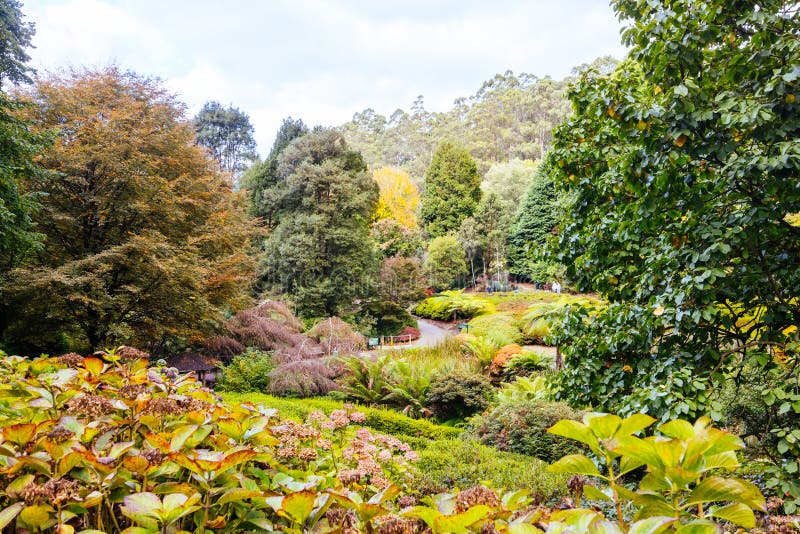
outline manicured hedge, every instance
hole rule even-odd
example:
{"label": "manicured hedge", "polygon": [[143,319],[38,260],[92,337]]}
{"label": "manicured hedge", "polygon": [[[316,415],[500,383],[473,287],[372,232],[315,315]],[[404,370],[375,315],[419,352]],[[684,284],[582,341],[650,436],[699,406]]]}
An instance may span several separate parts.
{"label": "manicured hedge", "polygon": [[[455,428],[434,424],[425,420],[413,419],[395,411],[364,407],[359,406],[359,410],[365,414],[366,418],[365,426],[377,431],[400,437],[415,437],[433,440],[456,438],[461,434],[461,430]],[[269,395],[257,393],[223,393],[223,398],[229,402],[250,402],[260,404],[277,409],[283,417],[299,420],[304,419],[311,411],[320,410],[328,414],[333,410],[342,408],[344,402],[327,398],[312,398],[298,399],[275,397]]]}

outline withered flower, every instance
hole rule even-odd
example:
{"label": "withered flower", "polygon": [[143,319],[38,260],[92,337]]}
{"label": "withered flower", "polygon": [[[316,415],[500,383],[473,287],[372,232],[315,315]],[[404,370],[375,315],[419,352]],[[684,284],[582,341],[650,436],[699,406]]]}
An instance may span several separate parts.
{"label": "withered flower", "polygon": [[456,498],[456,512],[461,513],[476,505],[485,505],[493,508],[501,505],[501,501],[494,491],[483,486],[477,486],[460,492]]}
{"label": "withered flower", "polygon": [[96,417],[112,413],[116,410],[109,398],[103,396],[86,394],[71,399],[67,404],[66,412],[71,415],[78,415],[88,417]]}

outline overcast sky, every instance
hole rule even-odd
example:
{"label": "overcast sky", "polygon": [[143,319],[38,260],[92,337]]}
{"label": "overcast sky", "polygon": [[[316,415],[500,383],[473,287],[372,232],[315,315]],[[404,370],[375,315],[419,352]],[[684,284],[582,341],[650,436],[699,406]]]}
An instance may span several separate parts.
{"label": "overcast sky", "polygon": [[484,80],[508,69],[559,78],[569,74],[572,67],[603,55],[624,56],[619,37],[620,26],[606,0],[150,0],[24,0],[23,12],[36,24],[35,49],[31,52],[33,66],[41,71],[81,65],[102,66],[113,64],[161,79],[188,105],[191,117],[207,99],[235,105],[250,115],[262,155],[269,150],[276,130],[284,116],[300,117],[308,124],[338,125],[350,119],[354,113],[370,107],[386,116],[399,107],[407,110],[417,95],[424,95],[428,110],[445,111],[457,97],[473,94]]}

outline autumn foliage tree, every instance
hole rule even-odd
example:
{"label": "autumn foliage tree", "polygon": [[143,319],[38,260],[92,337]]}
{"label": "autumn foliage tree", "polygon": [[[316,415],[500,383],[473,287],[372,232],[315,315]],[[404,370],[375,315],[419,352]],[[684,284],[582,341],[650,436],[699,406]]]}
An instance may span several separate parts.
{"label": "autumn foliage tree", "polygon": [[215,328],[223,311],[245,303],[244,290],[253,268],[245,251],[252,232],[241,203],[200,147],[195,146],[192,125],[184,120],[184,108],[158,82],[113,68],[72,72],[40,80],[26,96],[31,100],[30,117],[41,130],[58,129],[56,144],[42,156],[40,163],[50,173],[31,175],[24,185],[27,191],[39,194],[42,207],[35,221],[45,237],[45,246],[29,266],[12,271],[1,298],[11,304],[14,319],[4,334],[22,348],[52,351],[60,348],[91,351],[124,343],[139,345],[155,353],[173,343],[192,342]]}
{"label": "autumn foliage tree", "polygon": [[393,167],[383,167],[373,172],[373,177],[378,184],[380,189],[379,203],[374,216],[374,220],[393,219],[406,228],[413,229],[417,227],[417,215],[420,199],[417,187],[412,181],[407,172]]}

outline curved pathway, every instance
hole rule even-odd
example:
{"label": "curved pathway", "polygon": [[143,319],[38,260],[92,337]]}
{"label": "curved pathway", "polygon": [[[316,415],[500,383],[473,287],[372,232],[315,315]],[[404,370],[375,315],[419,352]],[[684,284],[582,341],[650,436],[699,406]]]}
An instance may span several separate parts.
{"label": "curved pathway", "polygon": [[446,328],[440,323],[421,318],[417,318],[418,326],[421,335],[419,339],[411,343],[399,345],[395,348],[409,348],[434,346],[445,339],[454,335],[455,331],[450,328]]}
{"label": "curved pathway", "polygon": [[411,348],[428,347],[433,346],[444,340],[458,333],[454,328],[446,323],[438,322],[420,318],[416,318],[420,332],[420,338],[414,342],[394,345],[384,345],[374,350],[361,353],[365,355],[373,353],[377,350],[403,350]]}

